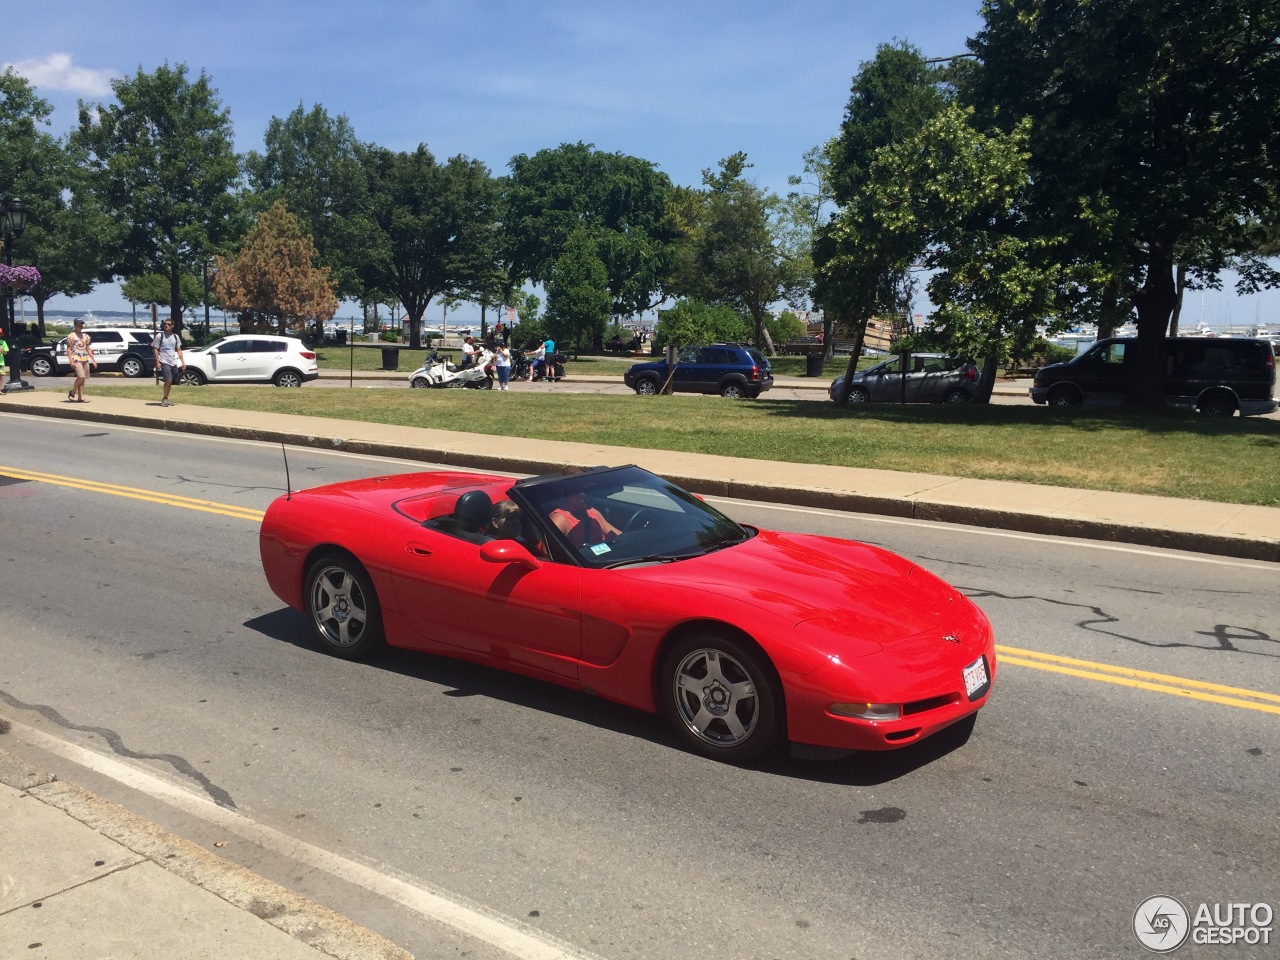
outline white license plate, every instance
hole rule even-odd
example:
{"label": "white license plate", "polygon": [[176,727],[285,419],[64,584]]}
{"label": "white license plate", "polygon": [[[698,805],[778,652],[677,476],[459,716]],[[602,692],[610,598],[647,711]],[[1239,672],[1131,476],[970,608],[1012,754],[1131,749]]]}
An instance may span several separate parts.
{"label": "white license plate", "polygon": [[963,675],[967,695],[972,698],[975,693],[988,684],[988,675],[984,659],[980,657],[974,663],[964,668]]}

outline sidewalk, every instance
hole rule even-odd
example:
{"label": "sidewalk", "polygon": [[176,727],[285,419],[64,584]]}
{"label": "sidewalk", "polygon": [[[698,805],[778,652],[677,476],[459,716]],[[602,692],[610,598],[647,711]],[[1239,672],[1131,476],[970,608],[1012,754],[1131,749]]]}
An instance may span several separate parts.
{"label": "sidewalk", "polygon": [[69,960],[159,960],[166,957],[187,960],[306,960],[413,960],[409,954],[390,942],[319,905],[298,896],[73,785],[0,751],[0,821],[5,827],[0,854],[0,957]]}

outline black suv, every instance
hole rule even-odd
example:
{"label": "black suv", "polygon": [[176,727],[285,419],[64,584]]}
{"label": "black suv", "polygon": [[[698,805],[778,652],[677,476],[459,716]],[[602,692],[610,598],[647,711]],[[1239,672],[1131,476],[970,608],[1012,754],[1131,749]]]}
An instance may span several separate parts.
{"label": "black suv", "polygon": [[[1168,405],[1212,415],[1231,416],[1238,410],[1242,416],[1270,414],[1278,407],[1275,397],[1276,367],[1274,349],[1268,340],[1225,338],[1166,338],[1166,361],[1165,400]],[[1035,403],[1062,406],[1119,404],[1126,396],[1136,368],[1138,341],[1132,337],[1103,340],[1069,362],[1042,367],[1036,374],[1029,394]]]}
{"label": "black suv", "polygon": [[624,375],[624,382],[642,396],[657,394],[670,379],[670,391],[715,394],[734,399],[755,398],[773,386],[771,367],[767,359],[754,348],[736,344],[721,343],[700,347],[684,348],[677,353],[674,373],[663,360],[633,364]]}

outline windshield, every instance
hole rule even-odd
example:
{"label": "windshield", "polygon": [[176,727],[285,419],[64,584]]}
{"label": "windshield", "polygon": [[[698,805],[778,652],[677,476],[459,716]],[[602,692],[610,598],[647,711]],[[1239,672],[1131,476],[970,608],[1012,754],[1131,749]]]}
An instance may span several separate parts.
{"label": "windshield", "polygon": [[564,554],[584,566],[600,568],[673,562],[694,557],[741,542],[753,534],[685,490],[638,467],[630,466],[561,477],[541,477],[515,484],[510,493],[523,502]]}

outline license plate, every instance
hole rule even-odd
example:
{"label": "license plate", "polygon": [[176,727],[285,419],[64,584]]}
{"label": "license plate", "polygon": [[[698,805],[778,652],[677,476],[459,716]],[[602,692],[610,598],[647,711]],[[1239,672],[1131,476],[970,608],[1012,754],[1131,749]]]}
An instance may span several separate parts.
{"label": "license plate", "polygon": [[971,699],[976,692],[988,685],[988,675],[985,660],[980,656],[975,662],[963,669],[963,676],[967,694]]}

